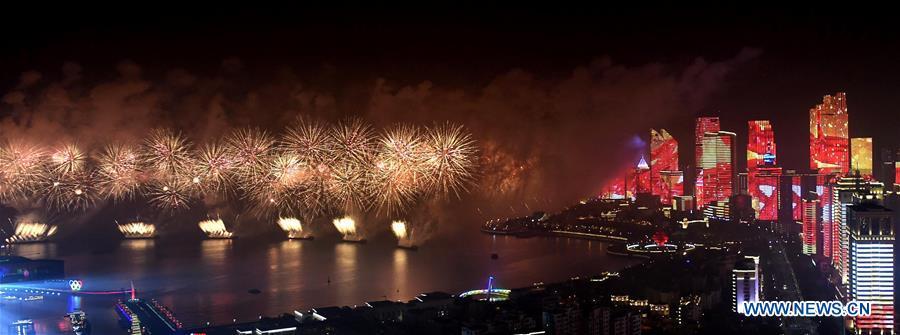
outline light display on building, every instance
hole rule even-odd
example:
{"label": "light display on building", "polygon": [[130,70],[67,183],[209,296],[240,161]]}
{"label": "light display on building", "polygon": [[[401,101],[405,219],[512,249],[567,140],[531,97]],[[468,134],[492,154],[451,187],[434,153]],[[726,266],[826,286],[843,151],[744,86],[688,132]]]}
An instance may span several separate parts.
{"label": "light display on building", "polygon": [[642,156],[636,167],[634,171],[636,184],[635,189],[636,193],[651,193],[651,183],[650,168],[643,156]]}
{"label": "light display on building", "polygon": [[835,172],[845,174],[850,171],[849,156],[849,145],[848,114],[846,96],[844,92],[838,92],[834,96],[826,95],[822,103],[810,109],[810,167],[824,173],[831,173]]}
{"label": "light display on building", "polygon": [[780,184],[782,171],[780,167],[759,167],[748,172],[748,190],[752,200],[752,205],[758,220],[776,221],[778,217],[778,211],[780,200]]}
{"label": "light display on building", "polygon": [[702,155],[700,161],[700,168],[703,170],[702,175],[702,199],[704,203],[697,203],[700,207],[707,203],[721,201],[727,201],[732,194],[735,186],[734,160],[735,156],[735,134],[731,132],[719,131],[717,132],[708,132],[703,136]]}
{"label": "light display on building", "polygon": [[682,171],[661,171],[661,178],[663,182],[663,188],[660,195],[662,204],[672,205],[672,199],[675,197],[684,195],[684,188],[683,184],[684,180],[684,175]]}
{"label": "light display on building", "polygon": [[[650,164],[650,181],[652,189],[652,194],[658,195],[663,203],[669,204],[673,195],[677,195],[671,193],[672,187],[668,185],[671,181],[666,179],[665,172],[670,171],[679,171],[678,156],[678,143],[664,128],[659,131],[651,129],[650,140],[650,155],[651,159]],[[679,191],[678,196],[683,193]]]}
{"label": "light display on building", "polygon": [[818,226],[818,218],[819,199],[808,198],[806,199],[802,199],[802,253],[809,255],[816,255]]}
{"label": "light display on building", "polygon": [[851,169],[854,171],[858,171],[863,176],[872,176],[873,172],[873,143],[872,138],[852,138],[850,142],[851,144]]}
{"label": "light display on building", "polygon": [[707,132],[716,132],[720,131],[720,122],[718,117],[700,117],[696,119],[695,132],[695,175],[696,177],[694,195],[695,195],[695,204],[701,206],[710,200],[704,199],[704,185],[703,174],[704,174],[701,161],[703,156],[703,147],[704,137]]}
{"label": "light display on building", "polygon": [[801,176],[791,176],[791,193],[792,199],[791,203],[792,209],[792,219],[796,221],[801,220],[802,216],[803,209],[801,205],[801,193],[802,195]]}
{"label": "light display on building", "polygon": [[771,123],[767,120],[756,120],[748,122],[747,169],[751,171],[759,166],[773,166],[777,164],[776,159],[776,147],[774,133]]}
{"label": "light display on building", "polygon": [[871,334],[892,334],[894,325],[894,249],[896,234],[891,211],[877,204],[866,203],[852,206],[848,209],[849,232],[849,296],[851,300],[871,302],[871,315],[855,317],[852,325],[858,333]]}
{"label": "light display on building", "polygon": [[828,180],[828,176],[822,175],[816,175],[816,179],[815,192],[820,200],[820,204],[822,212],[822,254],[827,260],[831,261],[833,254],[833,243],[834,239],[833,235],[832,206],[832,188],[827,186]]}

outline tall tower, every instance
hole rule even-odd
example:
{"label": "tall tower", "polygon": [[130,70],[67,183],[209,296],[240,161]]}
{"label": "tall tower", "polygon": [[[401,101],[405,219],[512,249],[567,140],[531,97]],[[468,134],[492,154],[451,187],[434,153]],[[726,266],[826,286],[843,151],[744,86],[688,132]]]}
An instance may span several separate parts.
{"label": "tall tower", "polygon": [[846,94],[838,91],[834,96],[825,95],[822,103],[810,109],[810,168],[825,173],[837,173],[846,174],[850,171],[849,156],[849,143],[848,114]]}
{"label": "tall tower", "polygon": [[896,237],[896,228],[892,219],[892,212],[883,206],[870,203],[857,204],[848,208],[849,234],[849,258],[850,264],[849,299],[859,301],[870,302],[872,306],[871,315],[856,317],[853,324],[858,333],[871,334],[893,334],[895,292],[894,291],[894,249]]}
{"label": "tall tower", "polygon": [[716,132],[720,131],[720,122],[718,117],[700,117],[696,119],[695,132],[695,173],[696,179],[694,192],[695,198],[695,204],[699,207],[710,201],[704,198],[704,172],[702,167],[703,147],[704,136],[708,132]]}

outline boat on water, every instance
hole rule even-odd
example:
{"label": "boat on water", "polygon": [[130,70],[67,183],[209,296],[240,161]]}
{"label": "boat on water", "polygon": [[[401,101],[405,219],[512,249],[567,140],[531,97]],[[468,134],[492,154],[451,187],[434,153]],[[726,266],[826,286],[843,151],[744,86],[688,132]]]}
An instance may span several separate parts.
{"label": "boat on water", "polygon": [[73,333],[77,335],[86,335],[90,334],[90,324],[84,312],[79,310],[66,314],[69,319]]}

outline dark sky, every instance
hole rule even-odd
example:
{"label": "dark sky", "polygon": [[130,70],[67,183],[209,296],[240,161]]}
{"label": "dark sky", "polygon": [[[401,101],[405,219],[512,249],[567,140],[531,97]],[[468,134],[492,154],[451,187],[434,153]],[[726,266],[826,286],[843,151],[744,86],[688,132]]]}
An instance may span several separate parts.
{"label": "dark sky", "polygon": [[345,8],[313,9],[302,7],[258,9],[238,8],[193,8],[156,4],[136,8],[70,8],[49,13],[44,9],[9,10],[0,25],[7,33],[0,45],[0,91],[5,92],[15,87],[23,71],[57,72],[63,61],[76,61],[90,77],[113,77],[117,63],[128,58],[141,66],[145,77],[162,77],[169,68],[184,68],[195,74],[215,73],[226,58],[238,57],[245,66],[261,73],[287,67],[308,82],[334,91],[383,76],[408,85],[427,80],[442,86],[477,89],[512,69],[522,69],[543,78],[565,78],[576,68],[604,56],[628,67],[657,63],[689,65],[699,57],[711,63],[732,58],[746,47],[758,50],[760,55],[736,67],[719,83],[719,87],[693,115],[678,114],[651,121],[652,125],[668,128],[681,143],[683,164],[691,163],[693,119],[697,114],[722,116],[724,129],[738,132],[740,144],[746,141],[747,119],[772,119],[780,149],[779,160],[787,169],[807,167],[808,109],[820,101],[823,95],[842,90],[848,93],[852,136],[875,136],[876,147],[900,145],[900,137],[893,119],[898,113],[894,103],[900,87],[898,28],[892,22],[892,11],[873,8],[857,9],[833,5],[764,8],[751,6],[703,7],[664,6],[579,8],[450,7],[424,10],[397,7],[377,9]]}

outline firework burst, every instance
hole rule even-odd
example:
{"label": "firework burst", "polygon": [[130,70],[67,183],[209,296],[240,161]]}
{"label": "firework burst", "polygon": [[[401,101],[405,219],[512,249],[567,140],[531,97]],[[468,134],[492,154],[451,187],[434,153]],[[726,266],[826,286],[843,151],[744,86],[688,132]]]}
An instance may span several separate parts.
{"label": "firework burst", "polygon": [[75,143],[69,143],[61,146],[55,150],[50,156],[50,162],[54,173],[61,175],[73,174],[81,171],[85,164],[86,159],[86,155]]}
{"label": "firework burst", "polygon": [[158,129],[153,131],[144,143],[143,162],[150,170],[159,175],[158,178],[172,178],[183,175],[190,172],[191,164],[191,156],[190,151],[191,143],[183,136],[180,133],[165,129]]}
{"label": "firework burst", "polygon": [[0,147],[0,200],[7,201],[14,201],[24,199],[31,195],[43,176],[44,153],[39,147],[19,142],[8,142]]}
{"label": "firework burst", "polygon": [[97,159],[97,167],[98,185],[105,197],[109,198],[116,201],[133,198],[142,186],[142,172],[140,169],[140,154],[133,148],[129,146],[120,144],[111,144],[106,146]]}
{"label": "firework burst", "polygon": [[458,196],[462,192],[466,191],[467,187],[474,179],[474,158],[477,152],[471,136],[461,126],[447,124],[431,128],[427,131],[425,151],[426,159],[424,163],[429,173],[431,186],[428,188],[431,192],[440,196],[446,196],[452,193]]}
{"label": "firework burst", "polygon": [[402,212],[412,204],[421,193],[422,182],[428,176],[425,167],[425,145],[421,138],[419,129],[411,126],[400,126],[386,132],[378,140],[378,148],[371,174],[371,182],[376,204],[379,210],[388,214],[394,214]]}
{"label": "firework burst", "polygon": [[191,200],[190,191],[191,187],[189,181],[178,178],[167,178],[153,181],[148,187],[147,196],[149,204],[157,208],[167,211],[175,211],[188,208]]}
{"label": "firework burst", "polygon": [[191,179],[191,183],[197,186],[202,194],[222,192],[227,193],[234,180],[235,160],[230,154],[226,146],[217,142],[212,142],[205,145],[199,153],[196,158]]}

